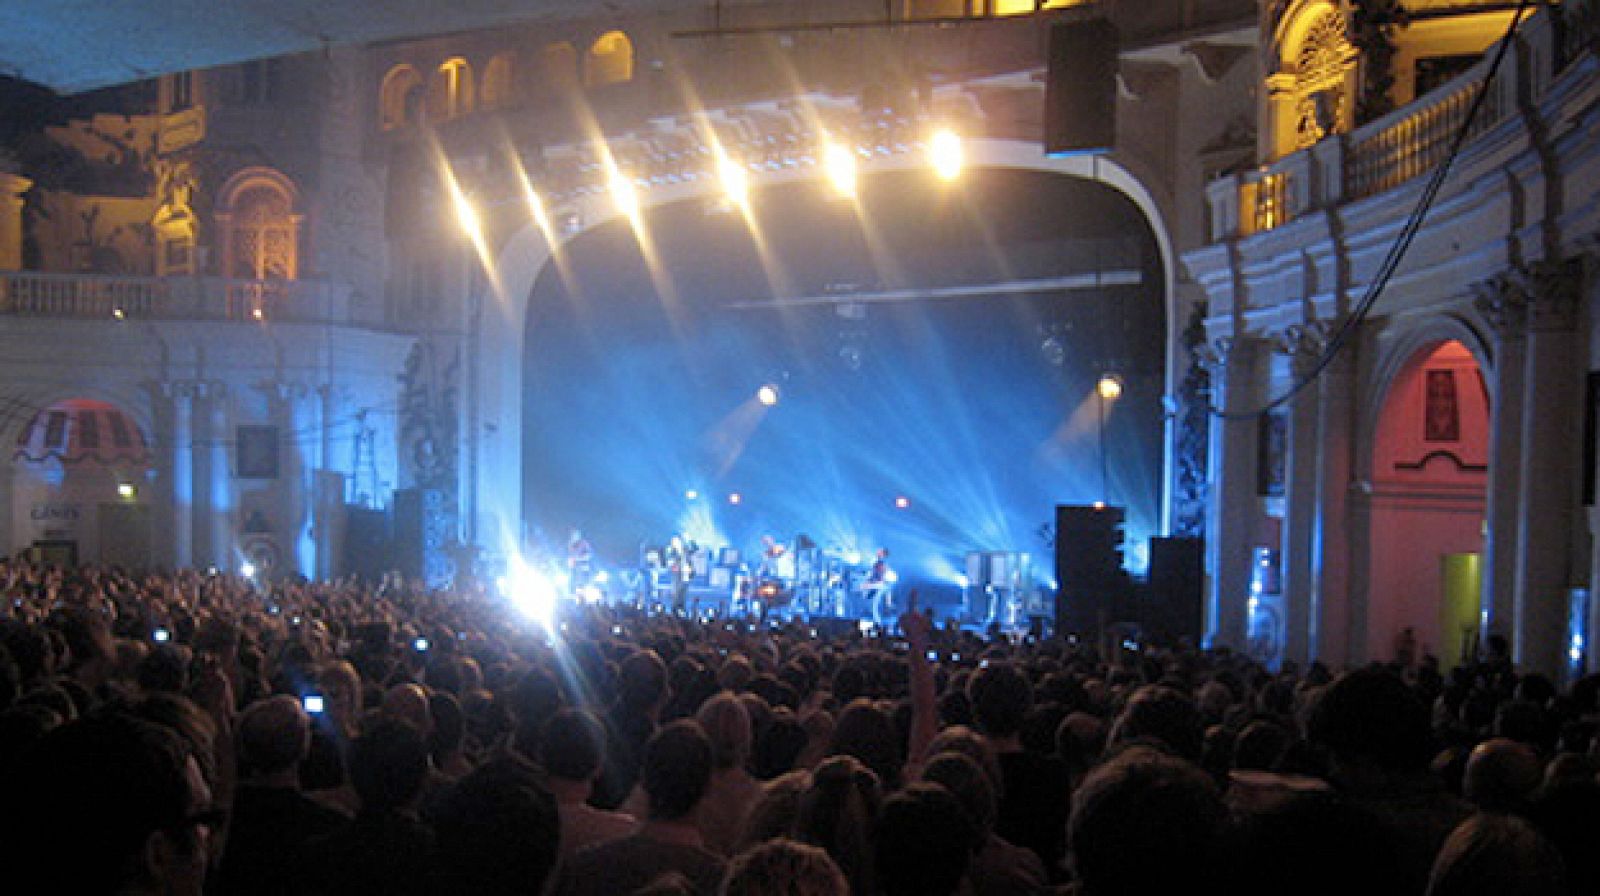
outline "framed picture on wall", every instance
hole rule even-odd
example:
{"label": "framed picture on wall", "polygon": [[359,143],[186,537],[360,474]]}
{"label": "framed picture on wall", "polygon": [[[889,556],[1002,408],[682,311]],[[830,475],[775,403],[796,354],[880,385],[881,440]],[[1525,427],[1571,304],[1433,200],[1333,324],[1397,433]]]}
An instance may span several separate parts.
{"label": "framed picture on wall", "polygon": [[258,425],[241,425],[236,428],[236,466],[238,479],[276,479],[279,475],[279,461],[278,428],[274,426]]}
{"label": "framed picture on wall", "polygon": [[1426,375],[1425,429],[1424,440],[1430,442],[1460,442],[1460,409],[1454,370],[1427,370]]}

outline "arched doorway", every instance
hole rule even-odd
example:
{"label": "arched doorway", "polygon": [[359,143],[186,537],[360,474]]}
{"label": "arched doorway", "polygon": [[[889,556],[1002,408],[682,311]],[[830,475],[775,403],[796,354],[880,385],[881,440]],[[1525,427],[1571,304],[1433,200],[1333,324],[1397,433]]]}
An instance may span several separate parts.
{"label": "arched doorway", "polygon": [[152,459],[146,437],[132,417],[111,403],[85,398],[60,400],[36,412],[17,437],[12,453],[11,550],[30,550],[47,563],[97,562],[139,569],[151,564],[151,504],[146,494],[152,471]]}
{"label": "arched doorway", "polygon": [[1478,629],[1488,473],[1491,406],[1488,384],[1477,356],[1459,340],[1445,340],[1414,349],[1391,380],[1374,427],[1368,501],[1370,529],[1366,626],[1353,634],[1366,640],[1368,658],[1385,661],[1429,652],[1449,668],[1471,649]]}

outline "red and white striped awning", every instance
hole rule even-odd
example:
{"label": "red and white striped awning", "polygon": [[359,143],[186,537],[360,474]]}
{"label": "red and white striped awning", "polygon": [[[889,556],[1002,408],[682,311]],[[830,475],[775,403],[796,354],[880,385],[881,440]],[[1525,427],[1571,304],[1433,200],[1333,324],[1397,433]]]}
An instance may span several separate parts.
{"label": "red and white striped awning", "polygon": [[41,462],[53,457],[65,464],[93,462],[105,465],[122,464],[149,464],[151,456],[142,432],[135,422],[113,404],[87,399],[69,399],[38,411],[19,435],[12,459]]}

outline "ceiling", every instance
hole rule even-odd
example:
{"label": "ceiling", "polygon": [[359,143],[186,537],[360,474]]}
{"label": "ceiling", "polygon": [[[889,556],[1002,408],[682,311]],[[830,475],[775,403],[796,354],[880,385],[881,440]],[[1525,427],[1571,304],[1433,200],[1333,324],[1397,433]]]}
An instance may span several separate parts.
{"label": "ceiling", "polygon": [[646,9],[685,6],[663,0],[473,0],[0,0],[0,71],[69,94],[167,73],[338,46],[596,14],[621,15]]}

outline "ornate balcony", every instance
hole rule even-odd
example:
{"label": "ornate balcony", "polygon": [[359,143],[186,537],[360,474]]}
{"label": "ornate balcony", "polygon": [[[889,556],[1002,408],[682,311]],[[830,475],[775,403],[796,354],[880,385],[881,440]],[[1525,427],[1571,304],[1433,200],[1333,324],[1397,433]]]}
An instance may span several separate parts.
{"label": "ornate balcony", "polygon": [[354,324],[347,288],[312,280],[286,281],[231,280],[212,277],[134,277],[11,271],[0,273],[0,315],[84,319],[130,319]]}
{"label": "ornate balcony", "polygon": [[[1393,189],[1438,167],[1444,160],[1488,75],[1494,55],[1493,47],[1468,70],[1415,101],[1346,134],[1335,134],[1304,150],[1257,169],[1231,174],[1208,186],[1212,239],[1219,241],[1278,228],[1307,212],[1364,199]],[[1549,13],[1541,11],[1525,20],[1472,125],[1465,146],[1517,114],[1519,100],[1535,105],[1548,91],[1554,76],[1571,56],[1571,28],[1565,36],[1565,47]]]}

